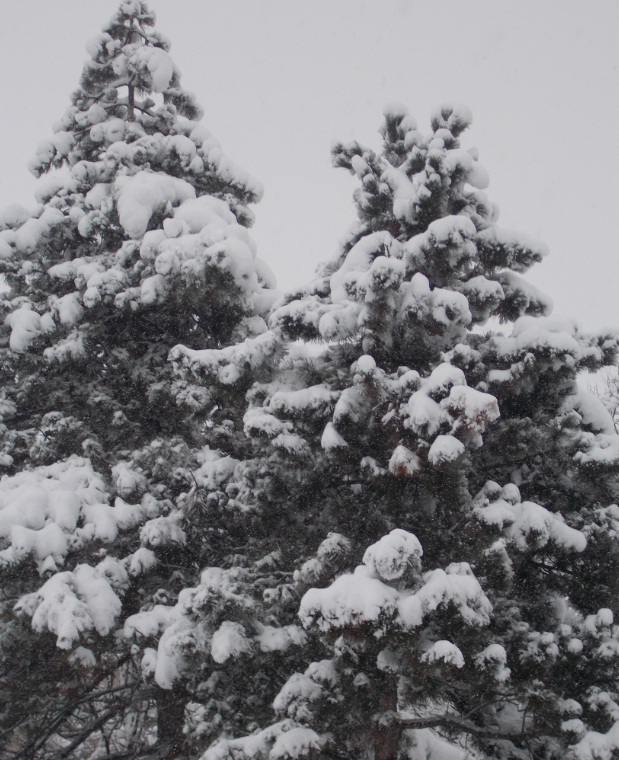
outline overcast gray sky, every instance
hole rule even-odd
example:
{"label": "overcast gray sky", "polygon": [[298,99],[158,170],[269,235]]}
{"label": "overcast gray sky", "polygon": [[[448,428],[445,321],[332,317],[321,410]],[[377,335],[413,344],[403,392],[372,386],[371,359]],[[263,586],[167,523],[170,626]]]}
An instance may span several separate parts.
{"label": "overcast gray sky", "polygon": [[[350,198],[355,183],[344,171],[330,168],[330,141],[355,139],[378,147],[377,129],[385,102],[404,102],[426,132],[432,108],[447,100],[462,100],[473,109],[474,123],[463,143],[476,146],[492,180],[487,194],[501,207],[501,225],[539,236],[549,244],[552,255],[529,278],[553,297],[556,313],[573,316],[587,329],[619,325],[618,151],[616,147],[619,119],[619,2],[610,0],[305,0],[151,0],[160,31],[172,39],[172,55],[182,72],[184,86],[196,93],[205,110],[204,122],[220,140],[226,152],[265,183],[265,198],[257,207],[254,234],[262,257],[272,265],[281,287],[290,287],[308,278],[319,261],[331,255],[354,216]],[[51,134],[51,124],[63,114],[86,57],[84,42],[98,32],[117,6],[116,0],[0,0],[0,205],[15,201],[32,206],[33,182],[25,167],[37,143]]]}

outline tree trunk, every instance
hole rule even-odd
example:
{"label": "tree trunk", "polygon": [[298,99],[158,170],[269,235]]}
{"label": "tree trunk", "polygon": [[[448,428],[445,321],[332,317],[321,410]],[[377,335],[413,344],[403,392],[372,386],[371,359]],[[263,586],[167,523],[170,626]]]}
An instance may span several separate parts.
{"label": "tree trunk", "polygon": [[128,109],[127,116],[128,120],[133,121],[135,117],[135,89],[133,85],[129,84],[128,87]]}
{"label": "tree trunk", "polygon": [[[391,721],[387,720],[384,725],[377,725],[374,730],[374,760],[396,760],[398,753],[400,733],[400,729],[397,721]],[[388,718],[390,712],[394,717],[397,710],[397,680],[392,678],[387,677],[380,695],[378,703],[378,708],[380,713],[386,713],[385,717]]]}
{"label": "tree trunk", "polygon": [[157,713],[157,734],[159,746],[165,750],[164,758],[175,758],[182,752],[184,717],[184,710],[187,698],[183,690],[177,689],[159,689],[156,699]]}

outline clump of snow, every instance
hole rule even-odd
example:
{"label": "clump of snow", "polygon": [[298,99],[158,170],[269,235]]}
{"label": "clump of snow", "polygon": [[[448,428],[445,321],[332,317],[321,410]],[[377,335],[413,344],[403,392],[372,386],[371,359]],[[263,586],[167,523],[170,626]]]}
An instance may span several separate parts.
{"label": "clump of snow", "polygon": [[428,461],[432,464],[436,466],[453,462],[460,458],[465,451],[464,444],[452,435],[438,435],[433,442],[428,453]]}
{"label": "clump of snow", "polygon": [[178,619],[178,612],[175,608],[162,605],[156,605],[148,611],[137,613],[127,618],[124,625],[124,635],[128,638],[139,636],[146,638],[151,638],[159,636],[163,631]]}
{"label": "clump of snow", "polygon": [[562,412],[574,411],[581,417],[583,424],[590,428],[597,433],[601,433],[612,436],[616,432],[614,426],[612,416],[608,409],[600,398],[582,388],[577,387],[575,393],[567,397],[561,408]]}
{"label": "clump of snow", "polygon": [[64,649],[70,649],[81,635],[93,629],[102,636],[107,635],[112,629],[121,611],[121,601],[104,575],[96,568],[81,563],[74,570],[55,574],[37,591],[22,597],[15,607],[16,614],[25,614],[32,618],[32,628],[38,632],[49,631],[57,635],[57,646]]}
{"label": "clump of snow", "polygon": [[409,567],[416,569],[420,568],[420,561],[423,551],[419,541],[415,535],[401,529],[394,529],[387,536],[383,536],[379,541],[366,549],[363,559],[364,564],[380,577],[389,581],[398,579],[406,572]]}
{"label": "clump of snow", "polygon": [[452,563],[445,570],[438,568],[424,575],[417,590],[399,590],[376,577],[381,569],[395,580],[402,576],[409,559],[417,563],[421,555],[421,547],[415,537],[402,531],[393,533],[384,540],[370,547],[366,556],[368,565],[357,567],[354,573],[341,575],[327,588],[313,588],[306,592],[301,601],[299,615],[304,628],[316,626],[320,631],[328,632],[361,625],[369,626],[376,636],[383,636],[389,629],[409,631],[419,627],[425,619],[439,608],[452,608],[466,625],[480,627],[489,623],[492,612],[492,606],[467,563]]}
{"label": "clump of snow", "polygon": [[346,441],[340,434],[335,427],[332,422],[328,422],[323,432],[321,439],[321,447],[327,451],[331,451],[348,447],[348,443]]}
{"label": "clump of snow", "polygon": [[414,477],[421,471],[422,467],[421,461],[417,454],[413,452],[404,445],[399,445],[393,452],[388,465],[389,471],[397,477],[405,478]]}
{"label": "clump of snow", "polygon": [[0,209],[0,230],[17,227],[24,224],[29,217],[29,212],[25,208],[18,204],[11,204]]}
{"label": "clump of snow", "polygon": [[180,345],[175,347],[170,351],[169,358],[179,374],[190,373],[200,378],[213,379],[225,385],[233,385],[274,357],[281,349],[281,344],[278,336],[271,332],[267,332],[255,338],[248,338],[240,344],[218,349],[193,350]]}
{"label": "clump of snow", "polygon": [[63,563],[71,544],[88,538],[95,520],[112,508],[107,505],[108,495],[102,478],[92,467],[88,460],[73,456],[66,460],[46,467],[23,471],[16,475],[3,477],[0,481],[0,538],[6,545],[0,552],[0,564],[14,564],[22,562],[32,555],[40,571],[54,569]]}
{"label": "clump of snow", "polygon": [[294,760],[305,757],[316,752],[320,751],[322,745],[320,738],[316,732],[309,728],[298,726],[286,732],[281,733],[277,738],[273,745],[269,754],[269,760]]}
{"label": "clump of snow", "polygon": [[152,568],[157,564],[157,558],[153,551],[148,549],[145,547],[141,547],[126,558],[127,570],[131,576],[138,576],[143,574]]}
{"label": "clump of snow", "polygon": [[39,314],[28,307],[28,305],[25,305],[8,314],[7,321],[11,329],[11,333],[9,343],[11,350],[17,353],[22,353],[26,352],[31,344],[42,331],[41,326],[41,318]]}
{"label": "clump of snow", "polygon": [[321,544],[313,557],[305,562],[299,570],[295,571],[293,578],[296,584],[312,584],[319,583],[323,576],[332,574],[334,569],[340,562],[348,557],[351,549],[351,541],[344,536],[338,533],[331,532]]}
{"label": "clump of snow", "polygon": [[[467,386],[463,371],[446,362],[436,366],[428,378],[422,379],[417,389],[409,396],[403,425],[428,443],[427,462],[434,466],[441,466],[457,460],[465,451],[467,444],[471,449],[481,445],[481,435],[489,424],[500,416],[495,396]],[[404,454],[400,445],[392,457],[402,458]]]}
{"label": "clump of snow", "polygon": [[461,651],[456,645],[449,641],[445,640],[440,640],[433,643],[421,656],[421,661],[429,664],[433,664],[438,662],[453,666],[457,668],[462,668],[465,663],[464,657]]}
{"label": "clump of snow", "polygon": [[356,363],[356,370],[361,373],[366,374],[371,374],[376,368],[376,362],[373,357],[366,354],[359,357]]}
{"label": "clump of snow", "polygon": [[203,234],[213,234],[211,231],[213,227],[222,229],[231,225],[236,225],[236,219],[226,202],[211,196],[204,195],[193,199],[187,200],[175,209],[173,219],[187,223],[189,233],[200,233],[206,228],[210,229]]}
{"label": "clump of snow", "polygon": [[346,302],[349,298],[349,289],[353,281],[361,276],[364,277],[366,273],[370,269],[375,258],[382,255],[384,251],[399,245],[388,232],[380,231],[364,237],[349,251],[342,265],[331,277],[330,281],[332,302]]}
{"label": "clump of snow", "polygon": [[120,222],[128,236],[135,239],[139,239],[144,235],[151,218],[157,209],[164,207],[166,203],[177,205],[187,200],[195,199],[195,190],[187,181],[164,174],[159,174],[152,172],[142,171],[130,176],[118,176],[113,185],[113,195],[116,201]]}
{"label": "clump of snow", "polygon": [[459,386],[451,389],[449,396],[441,403],[455,419],[453,430],[463,429],[481,434],[489,423],[497,419],[500,415],[497,401],[495,397],[491,395],[466,386]]}
{"label": "clump of snow", "polygon": [[[207,750],[198,760],[250,760],[261,757],[265,760],[303,760],[315,755],[322,747],[322,742],[319,736],[312,730],[302,726],[288,718],[243,738],[221,740]],[[290,739],[286,738],[290,733]]]}
{"label": "clump of snow", "polygon": [[245,653],[251,651],[252,647],[251,641],[247,638],[245,628],[239,623],[228,621],[224,621],[213,635],[211,643],[211,655],[217,663],[222,664],[231,658],[236,658]]}
{"label": "clump of snow", "polygon": [[287,650],[292,646],[303,646],[307,641],[307,636],[301,627],[295,625],[291,625],[280,627],[259,625],[259,633],[256,639],[262,652],[282,652]]}
{"label": "clump of snow", "polygon": [[65,295],[61,297],[53,297],[49,299],[52,306],[52,313],[57,316],[60,323],[69,326],[74,326],[80,322],[84,313],[84,309],[80,301],[79,294],[74,292]]}
{"label": "clump of snow", "polygon": [[510,669],[506,667],[507,659],[507,653],[504,647],[497,643],[492,643],[474,657],[475,665],[478,669],[492,673],[493,678],[498,682],[503,683],[509,679],[511,675]]}
{"label": "clump of snow", "polygon": [[446,607],[452,605],[465,623],[474,626],[484,626],[489,623],[492,610],[492,606],[467,563],[454,563],[443,570],[439,568],[425,575],[423,586],[413,594],[402,596],[399,606],[399,621],[405,630],[418,627],[426,616],[440,607]]}
{"label": "clump of snow", "polygon": [[560,514],[550,512],[542,506],[528,501],[520,502],[520,494],[513,484],[508,484],[503,490],[497,483],[489,482],[475,499],[475,516],[484,524],[498,529],[522,551],[532,546],[542,547],[550,543],[565,550],[584,551],[587,541],[583,533],[566,525]]}
{"label": "clump of snow", "polygon": [[64,222],[65,218],[64,214],[58,209],[47,206],[38,218],[32,217],[28,218],[23,225],[16,230],[15,237],[15,245],[17,249],[26,253],[33,253],[43,240],[47,238],[53,227]]}
{"label": "clump of snow", "polygon": [[161,93],[166,92],[176,71],[173,61],[167,52],[161,48],[146,46],[139,46],[136,50],[130,62],[140,68],[146,67],[150,75],[154,92]]}
{"label": "clump of snow", "polygon": [[589,731],[575,744],[570,749],[576,760],[611,760],[616,754],[619,749],[619,722],[615,722],[605,734],[594,731]]}
{"label": "clump of snow", "polygon": [[363,624],[373,624],[380,630],[389,619],[393,619],[397,613],[398,592],[367,573],[366,568],[358,568],[355,574],[339,576],[327,589],[310,589],[302,598],[299,613],[300,620],[305,627],[316,625],[320,630],[325,631]]}
{"label": "clump of snow", "polygon": [[323,383],[298,390],[282,391],[275,392],[271,398],[269,407],[273,412],[291,415],[310,411],[317,416],[328,413],[340,395],[338,391],[333,391]]}
{"label": "clump of snow", "polygon": [[431,729],[416,729],[404,732],[406,747],[406,757],[410,760],[472,760],[472,756],[468,749],[464,749],[453,744],[441,738]]}
{"label": "clump of snow", "polygon": [[456,137],[469,126],[473,123],[472,113],[470,109],[467,105],[462,103],[449,101],[442,104],[431,113],[431,124],[434,131],[443,128],[447,129]]}
{"label": "clump of snow", "polygon": [[154,518],[146,522],[140,530],[140,538],[143,545],[155,547],[173,544],[178,544],[183,545],[186,541],[186,534],[180,526],[181,515],[180,512],[173,512],[170,515]]}

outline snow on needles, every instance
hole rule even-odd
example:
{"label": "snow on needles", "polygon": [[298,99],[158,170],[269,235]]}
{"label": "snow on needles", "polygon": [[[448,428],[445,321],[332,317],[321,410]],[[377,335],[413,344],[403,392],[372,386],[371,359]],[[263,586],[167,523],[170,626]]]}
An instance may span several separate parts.
{"label": "snow on needles", "polygon": [[388,630],[410,631],[421,626],[427,616],[442,606],[453,605],[466,625],[483,626],[489,624],[492,607],[467,563],[453,563],[444,570],[438,569],[428,572],[416,582],[416,590],[407,589],[401,590],[384,582],[379,575],[386,580],[397,580],[409,566],[418,568],[422,550],[420,543],[414,535],[401,530],[395,530],[366,551],[363,565],[356,568],[355,573],[342,575],[325,589],[311,588],[301,600],[299,616],[305,628],[316,626],[323,632],[339,630],[351,626],[368,625],[376,637],[384,636]]}

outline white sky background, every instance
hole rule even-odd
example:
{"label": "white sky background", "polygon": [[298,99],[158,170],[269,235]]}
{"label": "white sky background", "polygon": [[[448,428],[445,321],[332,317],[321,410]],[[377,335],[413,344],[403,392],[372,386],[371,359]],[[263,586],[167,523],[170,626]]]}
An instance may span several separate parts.
{"label": "white sky background", "polygon": [[[432,109],[446,100],[464,101],[473,109],[474,124],[463,140],[465,147],[476,145],[492,180],[487,195],[501,207],[500,224],[538,236],[549,244],[552,256],[529,274],[531,281],[553,297],[556,313],[575,317],[585,329],[619,325],[619,149],[619,2],[613,0],[219,0],[150,0],[158,18],[157,28],[172,39],[172,55],[181,71],[183,85],[196,93],[205,110],[204,124],[219,138],[226,153],[265,183],[265,198],[255,209],[257,220],[253,233],[261,255],[276,272],[280,287],[289,288],[308,279],[319,261],[331,256],[354,215],[350,196],[357,183],[343,170],[330,168],[330,141],[355,139],[378,148],[378,128],[384,103],[398,101],[407,105],[425,133]],[[115,11],[117,0],[0,0],[0,206],[13,201],[32,206],[34,181],[25,167],[39,141],[50,136],[52,123],[64,113],[86,57],[84,46]]]}

